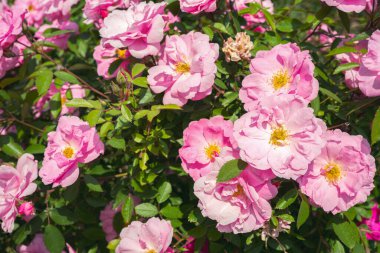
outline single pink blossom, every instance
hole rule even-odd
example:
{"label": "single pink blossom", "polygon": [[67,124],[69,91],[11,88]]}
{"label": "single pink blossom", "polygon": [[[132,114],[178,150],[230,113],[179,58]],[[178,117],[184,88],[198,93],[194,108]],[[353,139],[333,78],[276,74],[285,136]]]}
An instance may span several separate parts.
{"label": "single pink blossom", "polygon": [[363,11],[366,7],[368,2],[372,1],[370,0],[321,0],[321,1],[326,3],[327,5],[335,7],[344,12],[354,12],[358,13]]}
{"label": "single pink blossom", "polygon": [[311,108],[306,107],[306,103],[302,98],[292,95],[283,95],[270,97],[259,105],[256,109],[244,115],[234,123],[234,137],[240,149],[240,157],[254,167],[260,170],[266,170],[271,169],[276,176],[288,179],[296,179],[306,173],[309,163],[313,161],[320,153],[325,143],[323,136],[326,126],[322,120],[315,117]]}
{"label": "single pink blossom", "polygon": [[347,210],[356,204],[365,202],[371,191],[374,187],[373,183],[376,169],[375,164],[375,160],[370,153],[370,146],[366,140],[361,136],[352,136],[338,129],[333,131],[327,131],[325,138],[327,142],[321,153],[309,166],[307,173],[298,180],[302,192],[310,198],[311,202],[323,208],[324,211],[336,214]]}
{"label": "single pink blossom", "polygon": [[56,20],[61,22],[66,21],[68,21],[70,17],[70,13],[73,6],[79,2],[79,0],[41,0],[41,3],[45,11],[45,17],[48,21],[52,22]]}
{"label": "single pink blossom", "polygon": [[198,14],[201,12],[214,12],[216,9],[216,0],[180,0],[180,8],[182,12],[184,12],[192,14]]}
{"label": "single pink blossom", "polygon": [[167,21],[167,17],[164,12],[166,4],[165,2],[158,3],[150,2],[142,2],[138,4],[132,4],[131,7],[126,10],[113,10],[104,20],[104,25],[100,30],[100,34],[103,39],[103,45],[105,46],[110,45],[115,48],[123,48],[127,47],[132,56],[138,58],[142,58],[149,55],[155,55],[159,54],[160,44],[164,36],[164,31]]}
{"label": "single pink blossom", "polygon": [[12,9],[16,9],[28,11],[27,12],[25,16],[25,20],[26,20],[28,25],[31,26],[38,27],[42,25],[46,8],[44,8],[44,6],[43,1],[39,0],[16,0],[13,6],[12,5]]}
{"label": "single pink blossom", "polygon": [[166,37],[166,41],[162,51],[158,65],[149,69],[148,82],[153,92],[158,93],[165,92],[163,100],[163,104],[175,104],[182,106],[190,100],[199,100],[211,94],[217,68],[215,64],[219,54],[219,45],[214,43],[209,43],[209,36],[198,32],[191,32],[184,35],[175,35]]}
{"label": "single pink blossom", "polygon": [[233,232],[234,234],[251,232],[258,229],[263,226],[266,221],[271,217],[272,209],[269,200],[275,197],[277,193],[277,188],[270,181],[276,176],[269,170],[258,170],[249,166],[237,177],[226,182],[217,183],[217,177],[220,167],[230,159],[224,158],[217,158],[217,162],[215,163],[212,171],[205,176],[195,181],[194,189],[194,193],[199,200],[198,207],[202,210],[202,215],[216,221],[218,231],[228,233]]}
{"label": "single pink blossom", "polygon": [[215,158],[223,156],[237,156],[236,144],[233,139],[232,135],[233,129],[233,122],[226,120],[221,116],[216,116],[209,119],[203,119],[191,122],[188,127],[184,130],[183,137],[183,145],[179,151],[179,155],[182,161],[182,167],[195,181],[200,177],[207,175],[211,170],[212,166],[215,161]]}
{"label": "single pink blossom", "polygon": [[0,24],[0,49],[5,50],[13,44],[22,33],[22,22],[25,17],[26,11],[19,9],[12,9],[4,5],[0,5],[1,9]]}
{"label": "single pink blossom", "polygon": [[[50,252],[46,247],[44,242],[44,238],[42,234],[36,234],[32,241],[31,241],[29,245],[21,245],[17,247],[17,252],[20,253],[50,253]],[[76,251],[67,243],[66,242],[67,251],[68,249],[67,253],[76,253]],[[62,251],[62,253],[66,253],[66,251]]]}
{"label": "single pink blossom", "polygon": [[45,151],[43,163],[42,167],[39,172],[39,175],[45,185],[52,184],[54,188],[60,185],[66,187],[74,183],[78,179],[79,173],[78,163],[88,163],[96,159],[99,155],[104,153],[104,145],[101,141],[94,127],[90,127],[88,123],[75,116],[63,116],[60,117],[56,131],[50,132],[48,135],[48,145]]}
{"label": "single pink blossom", "polygon": [[358,84],[359,88],[366,96],[370,97],[379,96],[380,94],[380,30],[376,30],[369,39],[368,44],[368,53],[362,57],[362,63],[359,69],[359,73],[357,78],[358,80]]}
{"label": "single pink blossom", "polygon": [[[101,44],[96,46],[94,51],[93,56],[97,64],[97,72],[99,76],[103,76],[106,79],[110,79],[116,77],[120,69],[126,70],[129,64],[130,52],[126,49],[118,49],[113,47],[109,45],[105,47]],[[110,66],[117,60],[121,61],[117,69],[113,73],[109,73]]]}
{"label": "single pink blossom", "polygon": [[[237,0],[233,1],[233,6],[236,11],[239,11],[248,8],[250,3],[256,3],[260,5],[264,8],[270,13],[273,14],[274,12],[274,8],[273,4],[271,0]],[[255,31],[261,33],[266,31],[266,29],[261,26],[260,25],[266,22],[265,16],[263,12],[259,11],[255,14],[243,14],[243,18],[246,20],[247,24],[247,28],[258,27],[259,29]]]}
{"label": "single pink blossom", "polygon": [[120,234],[121,240],[115,251],[117,253],[129,253],[144,252],[166,253],[172,240],[173,234],[173,229],[170,222],[156,218],[151,218],[145,223],[138,221],[133,221],[128,227],[123,229]]}
{"label": "single pink blossom", "polygon": [[28,196],[34,193],[37,187],[37,185],[33,182],[37,177],[38,170],[37,166],[38,166],[37,162],[31,154],[23,154],[19,159],[17,163],[16,169],[10,166],[6,165],[0,165],[0,217],[2,221],[2,229],[6,232],[11,233],[14,227],[14,222],[18,214],[18,210],[17,205],[22,201],[24,197]]}
{"label": "single pink blossom", "polygon": [[33,203],[31,202],[25,202],[21,204],[18,209],[18,213],[23,216],[30,216],[34,214],[35,213],[35,209]]}
{"label": "single pink blossom", "polygon": [[368,240],[380,241],[380,219],[379,221],[380,215],[380,209],[377,203],[376,202],[372,208],[372,214],[370,218],[368,219],[364,218],[362,221],[362,223],[366,224],[369,230],[369,232],[366,232],[366,236]]}
{"label": "single pink blossom", "polygon": [[[68,21],[58,22],[60,21],[53,21],[53,23],[49,25],[46,24],[41,26],[35,34],[36,39],[40,41],[45,41],[50,42],[62,49],[67,49],[68,45],[68,41],[72,33],[78,33],[78,29],[79,29],[78,25],[74,22]],[[47,29],[52,29],[52,28],[61,30],[65,30],[72,31],[67,33],[58,35],[51,37],[45,38],[44,33]],[[51,50],[51,48],[47,47],[43,48],[47,51]]]}
{"label": "single pink blossom", "polygon": [[244,78],[239,94],[240,98],[244,104],[245,109],[249,111],[254,108],[257,103],[260,99],[273,95],[290,94],[295,94],[302,97],[308,102],[314,99],[318,94],[319,85],[317,79],[313,76],[315,68],[308,51],[301,51],[299,47],[293,43],[290,43],[282,45],[278,45],[268,51],[259,51],[254,59],[251,60],[250,67],[251,74]]}

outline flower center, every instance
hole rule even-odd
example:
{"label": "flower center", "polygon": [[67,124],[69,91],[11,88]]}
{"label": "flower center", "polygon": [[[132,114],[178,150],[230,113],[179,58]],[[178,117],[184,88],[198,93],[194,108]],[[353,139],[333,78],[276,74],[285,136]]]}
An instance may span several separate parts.
{"label": "flower center", "polygon": [[277,90],[282,88],[288,84],[290,80],[290,77],[287,71],[279,71],[273,75],[271,80],[274,89]]}
{"label": "flower center", "polygon": [[62,152],[62,153],[66,158],[71,159],[74,155],[74,149],[70,146],[66,146],[68,147],[65,147],[63,151]]}
{"label": "flower center", "polygon": [[323,169],[326,180],[330,183],[335,183],[339,181],[341,179],[342,175],[342,170],[340,166],[338,164],[334,163],[328,163]]}
{"label": "flower center", "polygon": [[150,249],[145,252],[147,253],[156,253],[158,252],[154,249]]}
{"label": "flower center", "polygon": [[29,12],[34,10],[34,9],[33,5],[29,5],[27,9],[28,9]]}
{"label": "flower center", "polygon": [[244,194],[244,190],[242,186],[239,184],[238,183],[236,191],[234,192],[233,197],[238,197],[243,195]]}
{"label": "flower center", "polygon": [[116,53],[119,59],[125,59],[127,58],[126,55],[127,50],[125,49],[118,49],[117,48]]}
{"label": "flower center", "polygon": [[61,106],[62,106],[66,103],[67,99],[66,96],[61,96]]}
{"label": "flower center", "polygon": [[219,146],[215,144],[210,144],[209,146],[205,148],[205,153],[207,157],[211,160],[214,159],[214,158],[219,156],[220,152],[221,151]]}
{"label": "flower center", "polygon": [[283,145],[287,144],[288,134],[287,130],[282,126],[274,128],[271,134],[270,140],[269,143],[273,145],[279,146],[283,146]]}
{"label": "flower center", "polygon": [[190,66],[188,63],[182,62],[177,62],[179,63],[175,64],[175,71],[180,74],[186,73],[190,72],[191,67]]}

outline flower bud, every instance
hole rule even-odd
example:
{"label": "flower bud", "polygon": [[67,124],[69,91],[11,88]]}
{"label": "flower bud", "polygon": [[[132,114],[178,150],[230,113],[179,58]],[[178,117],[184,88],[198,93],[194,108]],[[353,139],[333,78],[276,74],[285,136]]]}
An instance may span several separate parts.
{"label": "flower bud", "polygon": [[35,209],[33,203],[31,202],[25,202],[23,203],[19,206],[18,211],[21,216],[29,216],[34,214],[35,213]]}

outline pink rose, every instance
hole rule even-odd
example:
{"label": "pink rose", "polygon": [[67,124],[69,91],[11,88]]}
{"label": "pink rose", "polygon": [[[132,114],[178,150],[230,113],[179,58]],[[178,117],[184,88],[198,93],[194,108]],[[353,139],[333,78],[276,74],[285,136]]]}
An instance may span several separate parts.
{"label": "pink rose", "polygon": [[[274,8],[273,4],[271,0],[236,0],[233,2],[233,6],[236,11],[239,11],[248,8],[250,3],[258,3],[270,13],[273,14],[274,10]],[[255,14],[244,14],[243,17],[246,21],[247,23],[247,27],[249,28],[265,23],[266,21],[263,11],[259,11]],[[257,32],[265,32],[265,28],[258,26],[258,28]]]}
{"label": "pink rose", "polygon": [[46,9],[44,8],[43,1],[39,0],[16,0],[12,8],[13,9],[26,10],[27,12],[25,16],[28,25],[31,26],[39,27],[43,22],[44,16]]}
{"label": "pink rose", "polygon": [[[46,24],[41,26],[35,34],[35,37],[40,41],[45,41],[50,42],[62,49],[67,49],[67,44],[69,39],[71,35],[71,33],[78,33],[78,29],[79,29],[78,25],[74,22],[68,21],[58,22],[60,21],[53,21],[53,23],[49,25]],[[61,30],[68,30],[72,32],[68,33],[62,34],[47,38],[44,37],[44,33],[47,29],[51,29],[49,28],[53,28]],[[47,51],[51,50],[51,48],[47,47],[43,49]]]}
{"label": "pink rose", "polygon": [[30,216],[35,214],[35,210],[34,206],[32,202],[25,202],[21,204],[18,209],[19,214],[23,216]]}
{"label": "pink rose", "polygon": [[244,115],[234,123],[234,137],[238,144],[241,158],[252,166],[260,170],[266,170],[271,169],[276,176],[288,179],[296,179],[306,173],[309,163],[313,161],[320,153],[325,143],[323,136],[326,129],[325,123],[321,120],[315,117],[311,108],[306,107],[306,102],[301,98],[291,95],[285,95],[270,97],[261,103],[256,109]]}
{"label": "pink rose", "polygon": [[48,21],[52,22],[56,20],[61,22],[69,20],[70,16],[71,8],[72,10],[73,6],[79,2],[79,0],[41,0],[41,3],[45,11],[45,17]]}
{"label": "pink rose", "polygon": [[11,46],[17,39],[21,35],[22,31],[22,23],[26,13],[25,11],[18,9],[11,9],[7,6],[0,4],[1,15],[0,18],[0,49],[4,50]]}
{"label": "pink rose", "polygon": [[34,193],[37,187],[37,185],[33,182],[37,177],[38,170],[37,165],[38,167],[37,161],[35,161],[33,155],[29,154],[23,154],[19,159],[17,163],[16,169],[10,166],[6,165],[0,165],[0,195],[2,196],[0,199],[0,217],[2,221],[2,229],[6,232],[11,233],[14,227],[14,222],[18,214],[18,210],[17,205],[22,201],[24,197],[28,196]]}
{"label": "pink rose", "polygon": [[217,68],[215,64],[219,54],[219,46],[214,43],[209,43],[209,36],[198,32],[191,32],[184,35],[175,35],[166,37],[165,45],[162,51],[158,65],[149,69],[148,82],[153,92],[158,93],[165,92],[163,100],[163,104],[175,104],[182,106],[190,100],[199,100],[211,94]]}
{"label": "pink rose", "polygon": [[112,202],[108,204],[107,204],[105,208],[100,212],[100,216],[99,218],[101,222],[103,231],[105,233],[106,239],[108,242],[114,239],[118,236],[113,226],[113,220],[116,214],[120,212],[121,210],[121,206],[120,206],[115,209],[112,208],[113,204]]}
{"label": "pink rose", "polygon": [[376,169],[375,164],[375,160],[370,154],[370,147],[367,141],[361,136],[352,136],[339,130],[327,131],[325,138],[327,142],[321,153],[309,166],[307,173],[298,180],[302,192],[310,198],[311,202],[323,208],[324,211],[336,214],[347,210],[355,205],[366,201],[369,194],[374,187],[373,183]]}
{"label": "pink rose", "polygon": [[121,240],[115,251],[117,253],[153,252],[158,253],[165,253],[169,246],[172,240],[173,233],[173,229],[170,222],[156,218],[151,218],[145,223],[138,221],[133,221],[128,227],[123,229],[120,234]]}
{"label": "pink rose", "polygon": [[379,221],[380,215],[380,210],[378,205],[376,202],[372,208],[372,214],[370,218],[369,219],[365,218],[362,221],[362,223],[366,224],[370,232],[366,232],[366,236],[368,240],[380,241],[380,219]]}
{"label": "pink rose", "polygon": [[[364,48],[366,50],[368,46],[368,40],[361,40],[363,41],[358,41],[350,42],[350,44],[354,42],[354,46],[357,51],[357,52],[346,53],[337,55],[336,58],[342,63],[340,64],[355,63],[361,64],[362,58],[364,54],[361,52]],[[358,88],[358,84],[359,80],[358,81],[359,71],[359,67],[356,67],[351,69],[344,72],[345,76],[345,82],[348,88],[353,89]],[[340,46],[344,46],[346,42],[351,40],[349,39],[344,39],[340,44]],[[351,38],[354,35],[350,35]]]}
{"label": "pink rose", "polygon": [[[46,247],[44,242],[44,238],[42,234],[36,234],[35,236],[29,245],[21,245],[17,247],[17,252],[20,253],[50,253],[50,252]],[[76,253],[76,251],[67,243],[66,242],[67,252],[70,253]],[[62,253],[66,253],[66,251],[62,251]]]}
{"label": "pink rose", "polygon": [[313,76],[315,68],[308,51],[301,51],[299,47],[293,43],[290,43],[282,45],[278,45],[268,51],[259,51],[254,59],[251,60],[250,67],[251,74],[244,78],[239,94],[240,98],[244,104],[245,109],[249,111],[254,108],[258,101],[263,98],[273,95],[290,94],[295,94],[302,97],[308,102],[314,99],[318,94],[319,85],[317,79]]}
{"label": "pink rose", "polygon": [[223,156],[237,156],[236,145],[232,137],[233,125],[231,121],[226,120],[221,116],[215,116],[209,120],[207,119],[203,119],[191,122],[188,127],[184,130],[183,137],[183,145],[179,151],[179,155],[182,161],[182,168],[195,180],[209,173],[216,158]]}
{"label": "pink rose", "polygon": [[216,0],[199,0],[201,1],[195,0],[180,0],[180,8],[182,12],[190,13],[196,15],[194,14],[198,14],[203,11],[206,12],[214,12],[216,9]]}
{"label": "pink rose", "polygon": [[[129,64],[130,52],[126,49],[120,49],[114,48],[110,45],[104,47],[101,43],[101,45],[96,46],[94,51],[93,56],[97,64],[97,72],[99,76],[103,76],[106,79],[110,79],[116,77],[118,73],[121,69],[126,70]],[[110,66],[117,60],[121,61],[119,66],[111,75],[109,72]]]}
{"label": "pink rose", "polygon": [[216,221],[218,231],[228,233],[233,232],[234,234],[251,232],[258,229],[264,225],[265,221],[270,219],[272,211],[271,206],[268,200],[274,198],[277,193],[277,188],[270,181],[275,177],[270,170],[258,170],[249,166],[237,177],[226,182],[221,183],[217,183],[216,180],[220,168],[228,159],[217,158],[217,162],[211,172],[205,176],[200,178],[195,182],[194,189],[194,193],[199,200],[198,207],[202,210],[202,215]]}
{"label": "pink rose", "polygon": [[132,6],[126,10],[115,10],[108,15],[104,20],[104,26],[100,30],[100,34],[103,39],[103,45],[105,46],[110,45],[115,48],[122,48],[127,47],[132,56],[138,58],[142,58],[148,55],[157,55],[160,48],[160,43],[164,36],[164,31],[167,21],[167,17],[164,12],[166,4],[165,2],[158,3],[148,2],[142,2],[138,4],[132,4]]}
{"label": "pink rose", "polygon": [[358,80],[358,85],[360,89],[366,96],[370,97],[379,96],[380,94],[380,30],[376,30],[369,39],[368,44],[368,53],[362,57],[362,63],[359,69]]}
{"label": "pink rose", "polygon": [[72,184],[77,180],[79,173],[78,163],[88,163],[96,159],[99,155],[104,153],[104,145],[101,141],[94,127],[90,127],[88,123],[75,116],[62,116],[59,120],[57,130],[49,133],[48,136],[48,145],[45,151],[43,163],[42,167],[39,172],[39,175],[45,185],[52,184],[54,188],[59,185],[66,187]]}
{"label": "pink rose", "polygon": [[335,7],[344,12],[354,12],[358,13],[362,11],[366,8],[367,3],[371,1],[372,0],[321,0],[321,1],[326,3],[327,5]]}

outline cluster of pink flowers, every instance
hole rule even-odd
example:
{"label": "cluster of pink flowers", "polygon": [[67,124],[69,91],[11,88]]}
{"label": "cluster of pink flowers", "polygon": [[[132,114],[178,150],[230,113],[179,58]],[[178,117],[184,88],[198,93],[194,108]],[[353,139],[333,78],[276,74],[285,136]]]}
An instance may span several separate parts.
{"label": "cluster of pink flowers", "polygon": [[[199,200],[199,206],[203,215],[217,221],[217,229],[222,232],[247,233],[264,226],[271,216],[272,210],[269,201],[277,195],[277,189],[270,181],[276,177],[295,180],[299,183],[301,191],[310,198],[311,203],[321,207],[327,212],[337,213],[345,211],[356,204],[364,202],[374,187],[373,183],[375,172],[374,158],[370,154],[370,146],[363,137],[350,135],[339,130],[329,132],[323,121],[315,117],[312,109],[306,105],[317,96],[319,84],[313,75],[314,65],[308,52],[300,50],[297,45],[289,43],[284,45],[279,45],[268,51],[259,51],[250,64],[251,73],[243,81],[240,96],[248,112],[233,123],[225,120],[220,116],[193,122],[184,130],[183,145],[179,152],[183,168],[195,180],[194,191]],[[241,159],[248,164],[239,176],[226,182],[218,182],[217,178],[221,168],[226,162],[233,159]],[[369,58],[374,61],[378,59],[376,53]]]}
{"label": "cluster of pink flowers", "polygon": [[60,185],[66,187],[74,183],[79,178],[79,172],[78,163],[88,163],[96,159],[99,155],[104,153],[104,145],[101,141],[94,127],[90,127],[88,123],[83,121],[75,116],[61,116],[58,122],[57,130],[49,133],[48,136],[48,145],[45,150],[44,158],[42,167],[39,172],[42,182],[47,185],[52,183],[54,188]]}
{"label": "cluster of pink flowers", "polygon": [[370,97],[379,96],[380,94],[380,30],[376,30],[369,39],[360,41],[356,41],[352,42],[348,39],[344,40],[340,45],[345,45],[346,43],[353,44],[357,52],[347,53],[337,55],[337,59],[343,64],[350,63],[356,63],[360,65],[345,72],[345,81],[348,87],[352,89],[355,88],[359,88],[362,93],[366,96]]}

